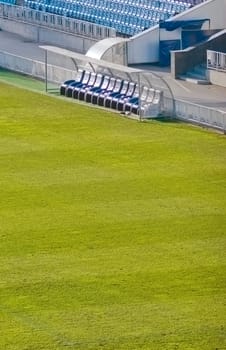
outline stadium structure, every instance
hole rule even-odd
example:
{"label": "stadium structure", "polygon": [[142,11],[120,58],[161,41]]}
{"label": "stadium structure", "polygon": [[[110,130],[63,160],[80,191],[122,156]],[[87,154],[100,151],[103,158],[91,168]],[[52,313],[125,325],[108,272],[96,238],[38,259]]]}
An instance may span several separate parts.
{"label": "stadium structure", "polygon": [[168,81],[154,71],[151,66],[169,67],[172,79],[182,79],[199,84],[214,84],[226,89],[226,0],[77,0],[5,0],[0,2],[0,27],[2,31],[18,34],[31,43],[36,43],[36,49],[42,52],[42,60],[16,53],[7,52],[0,47],[0,66],[38,77],[46,80],[46,87],[48,91],[48,81],[60,83],[60,95],[113,109],[125,114],[137,115],[140,119],[154,117],[165,114],[172,115],[203,124],[210,125],[222,130],[226,130],[225,111],[207,108],[177,100]]}

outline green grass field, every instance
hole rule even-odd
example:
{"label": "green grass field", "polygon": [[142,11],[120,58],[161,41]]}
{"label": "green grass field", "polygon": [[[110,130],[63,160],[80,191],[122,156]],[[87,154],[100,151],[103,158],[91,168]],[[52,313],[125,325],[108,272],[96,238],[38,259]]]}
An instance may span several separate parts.
{"label": "green grass field", "polygon": [[154,122],[142,123],[124,118],[115,114],[23,90],[0,83],[0,298],[0,350],[47,350],[66,349],[87,350],[91,349],[118,350],[217,350],[226,350],[225,245],[226,221],[226,141],[225,136],[183,124]]}

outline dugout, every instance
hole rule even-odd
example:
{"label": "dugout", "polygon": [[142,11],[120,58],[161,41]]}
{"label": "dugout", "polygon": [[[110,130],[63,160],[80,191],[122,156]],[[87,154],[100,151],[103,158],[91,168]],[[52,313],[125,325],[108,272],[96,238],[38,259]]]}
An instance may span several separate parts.
{"label": "dugout", "polygon": [[[61,63],[62,61],[62,55],[64,58],[65,66],[67,66],[69,60],[71,65],[73,65],[74,76],[80,68],[81,69],[87,70],[95,73],[112,76],[118,78],[135,82],[139,88],[139,97],[141,94],[141,90],[143,86],[161,91],[161,101],[159,101],[158,110],[157,114],[155,110],[155,115],[164,113],[167,106],[167,115],[174,115],[174,100],[172,91],[166,81],[156,73],[146,70],[126,66],[91,57],[65,49],[53,46],[43,45],[39,47],[44,50],[45,58],[45,84],[46,92],[48,92],[49,73],[49,69],[51,69],[49,62],[53,60],[57,63],[57,57],[61,56]],[[140,119],[151,117],[151,115],[139,115]]]}

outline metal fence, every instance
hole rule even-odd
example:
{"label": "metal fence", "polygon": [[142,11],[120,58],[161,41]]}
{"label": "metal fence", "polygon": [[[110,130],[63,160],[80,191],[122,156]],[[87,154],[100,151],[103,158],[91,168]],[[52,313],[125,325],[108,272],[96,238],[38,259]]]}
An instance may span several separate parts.
{"label": "metal fence", "polygon": [[213,69],[218,71],[222,71],[226,72],[226,53],[209,50],[207,50],[207,68],[209,69]]}
{"label": "metal fence", "polygon": [[110,37],[115,37],[116,33],[115,29],[99,25],[92,23],[79,20],[58,15],[41,11],[36,10],[24,7],[7,4],[0,3],[0,18],[8,19],[22,22],[34,25],[36,25],[57,30],[77,35],[78,36],[85,37],[96,40],[99,40]]}

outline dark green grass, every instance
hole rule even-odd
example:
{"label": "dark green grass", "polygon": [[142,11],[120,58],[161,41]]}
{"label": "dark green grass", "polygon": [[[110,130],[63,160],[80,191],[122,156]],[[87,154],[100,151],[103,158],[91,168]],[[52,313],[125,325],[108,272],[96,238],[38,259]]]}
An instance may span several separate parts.
{"label": "dark green grass", "polygon": [[0,84],[0,230],[0,349],[9,350],[101,349],[116,350],[134,349],[167,350],[222,350],[226,348],[225,327],[225,255],[226,207],[226,140],[224,136],[181,124],[151,122],[147,123],[138,123],[101,110],[92,109]]}
{"label": "dark green grass", "polygon": [[[41,92],[45,92],[46,88],[46,86],[45,81],[36,79],[30,76],[21,74],[16,72],[5,69],[1,67],[0,68],[0,81],[12,84],[12,85],[25,88],[26,89],[28,89]],[[59,94],[59,90],[57,84],[55,84],[48,82],[47,85],[48,93]]]}

